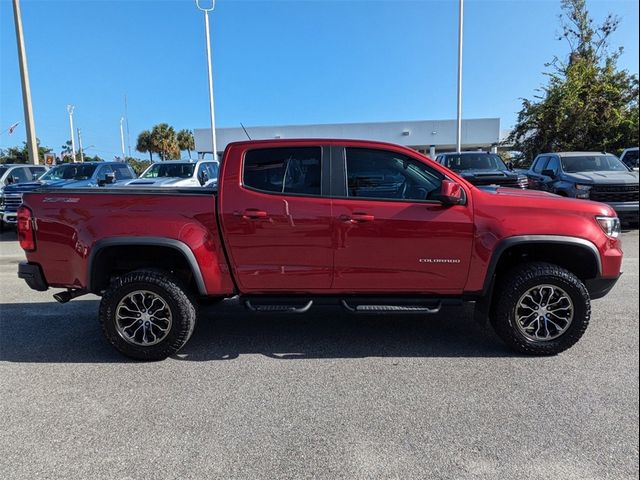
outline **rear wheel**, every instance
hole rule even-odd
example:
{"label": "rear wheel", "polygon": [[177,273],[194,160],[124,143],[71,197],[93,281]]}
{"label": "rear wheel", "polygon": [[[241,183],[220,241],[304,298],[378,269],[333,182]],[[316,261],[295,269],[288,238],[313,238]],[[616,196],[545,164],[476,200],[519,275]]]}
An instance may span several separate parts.
{"label": "rear wheel", "polygon": [[567,270],[556,265],[536,261],[516,267],[501,278],[497,286],[495,304],[491,317],[492,324],[496,332],[505,343],[518,352],[536,355],[552,355],[557,354],[573,346],[582,336],[586,330],[590,319],[590,298],[585,286],[576,276]]}
{"label": "rear wheel", "polygon": [[167,273],[151,270],[138,270],[124,275],[114,280],[104,294],[100,306],[99,318],[105,338],[119,351],[130,358],[142,360],[162,360],[178,352],[190,338],[196,323],[196,303],[179,280]]}

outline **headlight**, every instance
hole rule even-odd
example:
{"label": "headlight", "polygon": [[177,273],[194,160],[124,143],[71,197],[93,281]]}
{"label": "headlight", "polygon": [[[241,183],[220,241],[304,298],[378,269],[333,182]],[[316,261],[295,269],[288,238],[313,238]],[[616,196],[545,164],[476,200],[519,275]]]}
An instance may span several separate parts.
{"label": "headlight", "polygon": [[593,186],[589,185],[576,184],[575,187],[577,190],[588,191],[592,188],[592,187]]}
{"label": "headlight", "polygon": [[621,232],[621,225],[620,220],[616,217],[597,216],[596,220],[606,234],[610,237],[614,238],[618,238]]}

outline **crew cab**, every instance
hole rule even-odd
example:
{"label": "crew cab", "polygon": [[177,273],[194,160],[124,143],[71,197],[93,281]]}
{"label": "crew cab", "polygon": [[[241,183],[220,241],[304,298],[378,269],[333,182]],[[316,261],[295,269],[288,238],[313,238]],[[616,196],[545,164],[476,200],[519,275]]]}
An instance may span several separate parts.
{"label": "crew cab", "polygon": [[441,164],[457,173],[471,183],[477,186],[485,186],[498,185],[500,186],[527,189],[528,185],[528,179],[526,175],[514,171],[511,164],[507,165],[500,156],[494,153],[474,151],[467,152],[443,153],[436,156],[436,161]]}
{"label": "crew cab", "polygon": [[481,190],[450,170],[409,148],[371,141],[302,139],[236,142],[225,148],[218,188],[150,189],[126,188],[46,190],[25,194],[18,216],[19,241],[28,259],[20,264],[18,274],[33,290],[65,289],[53,296],[62,303],[89,292],[102,296],[98,315],[105,337],[120,352],[136,359],[157,360],[175,354],[190,338],[196,322],[199,300],[214,301],[235,296],[248,309],[256,313],[301,314],[328,302],[355,315],[388,314],[429,315],[461,302],[474,302],[477,320],[488,318],[501,338],[517,352],[542,355],[558,354],[578,341],[590,323],[591,301],[610,292],[619,277],[622,258],[619,221],[612,207],[600,203],[563,198],[547,193],[499,187]]}
{"label": "crew cab", "polygon": [[584,199],[607,203],[615,210],[622,221],[637,224],[639,217],[639,196],[640,192],[639,173],[631,169],[612,154],[598,152],[559,152],[538,155],[532,164],[527,174],[529,178],[529,188],[547,191],[561,196]]}
{"label": "crew cab", "polygon": [[180,160],[176,161],[168,161],[158,162],[151,165],[141,174],[139,178],[127,183],[128,186],[137,187],[183,187],[204,186],[211,187],[217,184],[218,173],[219,167],[217,162],[213,161],[196,161],[198,162]]}

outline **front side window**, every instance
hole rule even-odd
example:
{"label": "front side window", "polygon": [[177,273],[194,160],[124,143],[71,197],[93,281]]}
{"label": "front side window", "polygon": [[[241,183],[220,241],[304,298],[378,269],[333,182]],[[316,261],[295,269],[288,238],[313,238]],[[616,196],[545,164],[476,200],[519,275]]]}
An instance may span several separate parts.
{"label": "front side window", "polygon": [[638,168],[639,164],[639,151],[637,150],[629,150],[624,156],[622,160],[629,168]]}
{"label": "front side window", "polygon": [[55,180],[85,180],[90,179],[95,171],[96,167],[95,165],[78,164],[66,164],[57,166],[50,170],[39,179],[48,181]]}
{"label": "front side window", "polygon": [[551,170],[556,176],[559,172],[559,167],[560,167],[558,158],[556,157],[551,157],[546,167],[545,166],[545,170]]}
{"label": "front side window", "polygon": [[274,148],[250,150],[245,155],[243,171],[243,184],[247,187],[268,192],[310,195],[316,196],[321,194],[321,147],[299,147],[297,148]]}
{"label": "front side window", "polygon": [[537,173],[541,173],[543,170],[547,162],[548,158],[547,156],[542,156],[544,157],[538,157],[533,167],[533,172]]}
{"label": "front side window", "polygon": [[10,174],[13,178],[15,183],[23,183],[27,182],[31,180],[31,175],[28,169],[23,167],[19,167],[21,168],[16,168],[11,171]]}
{"label": "front side window", "polygon": [[116,180],[124,180],[131,179],[135,178],[128,165],[122,163],[118,164],[115,163],[111,166],[115,175]]}
{"label": "front side window", "polygon": [[598,171],[628,171],[628,169],[622,162],[612,155],[602,155],[595,154],[591,155],[571,156],[562,157],[562,167],[565,172],[572,173]]}
{"label": "front side window", "polygon": [[46,172],[46,169],[43,167],[29,167],[30,172],[32,177],[32,180],[37,180],[42,174]]}
{"label": "front side window", "polygon": [[192,178],[195,168],[195,164],[193,163],[172,164],[168,163],[156,163],[147,169],[147,171],[140,178],[159,178],[163,177],[180,178]]}
{"label": "front side window", "polygon": [[389,151],[357,148],[346,148],[347,187],[348,196],[353,197],[395,200],[412,200],[421,201],[430,200],[432,196],[439,193],[444,175],[428,166],[424,163],[401,154]]}

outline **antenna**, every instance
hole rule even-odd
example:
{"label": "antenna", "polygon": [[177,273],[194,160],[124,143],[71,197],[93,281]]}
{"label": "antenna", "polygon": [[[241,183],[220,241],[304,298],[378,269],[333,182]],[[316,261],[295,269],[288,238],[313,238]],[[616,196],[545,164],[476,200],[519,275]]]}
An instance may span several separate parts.
{"label": "antenna", "polygon": [[240,124],[245,134],[248,138],[250,140],[252,140],[246,129],[242,123],[241,121]]}

